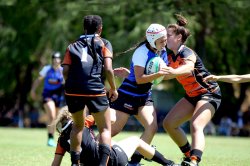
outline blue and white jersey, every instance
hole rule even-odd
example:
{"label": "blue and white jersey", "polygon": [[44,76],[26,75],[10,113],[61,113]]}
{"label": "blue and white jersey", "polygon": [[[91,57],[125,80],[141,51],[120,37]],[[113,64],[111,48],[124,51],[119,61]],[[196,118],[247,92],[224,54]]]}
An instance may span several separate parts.
{"label": "blue and white jersey", "polygon": [[147,48],[146,44],[144,44],[142,45],[136,49],[132,57],[132,61],[130,67],[130,73],[128,77],[123,81],[122,85],[118,88],[119,91],[129,95],[141,97],[146,97],[151,94],[152,83],[138,84],[137,85],[136,80],[134,72],[134,66],[140,66],[144,68],[146,68],[146,66],[149,60],[155,57],[159,56],[163,59],[167,66],[168,62],[167,55],[167,53],[165,49],[161,51],[161,54],[159,55]]}
{"label": "blue and white jersey", "polygon": [[42,70],[39,72],[40,76],[44,78],[44,91],[51,90],[56,90],[61,88],[63,83],[63,78],[62,69],[61,65],[58,69],[54,69],[51,65],[47,65],[45,66],[44,66]]}

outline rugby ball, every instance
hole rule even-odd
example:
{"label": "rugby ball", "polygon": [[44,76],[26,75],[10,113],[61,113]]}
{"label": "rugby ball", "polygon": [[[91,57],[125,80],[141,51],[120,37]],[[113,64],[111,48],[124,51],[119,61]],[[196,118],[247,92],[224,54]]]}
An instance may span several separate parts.
{"label": "rugby ball", "polygon": [[[156,73],[160,70],[161,64],[162,66],[166,65],[164,61],[159,57],[153,57],[155,58],[151,58],[148,62],[146,66],[145,72],[147,75],[151,74]],[[160,76],[162,77],[159,77],[156,79],[151,82],[156,85],[160,83],[163,80],[164,76]]]}

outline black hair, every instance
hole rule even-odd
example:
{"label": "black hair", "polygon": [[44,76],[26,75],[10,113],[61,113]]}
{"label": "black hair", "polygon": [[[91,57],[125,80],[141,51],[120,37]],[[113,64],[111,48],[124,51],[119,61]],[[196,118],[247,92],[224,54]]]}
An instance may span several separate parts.
{"label": "black hair", "polygon": [[183,35],[182,36],[182,43],[185,43],[187,39],[190,35],[190,31],[186,28],[185,27],[188,23],[187,19],[183,16],[179,14],[175,14],[175,16],[177,20],[176,24],[169,24],[167,28],[171,28],[175,31],[173,32],[178,35],[179,34]]}
{"label": "black hair", "polygon": [[84,34],[87,35],[94,34],[94,36],[92,38],[90,43],[88,42],[87,37],[85,38],[84,42],[87,46],[94,61],[96,64],[98,61],[98,56],[96,52],[95,45],[94,41],[95,35],[98,31],[99,29],[102,25],[102,18],[98,15],[86,15],[83,20]]}
{"label": "black hair", "polygon": [[95,34],[102,25],[102,18],[98,15],[88,15],[84,17],[83,22],[84,33],[87,34]]}
{"label": "black hair", "polygon": [[122,52],[116,53],[115,57],[116,56],[119,56],[123,54],[125,54],[138,48],[144,44],[149,45],[150,45],[146,38],[147,37],[143,37],[143,39],[138,42],[128,49]]}
{"label": "black hair", "polygon": [[83,39],[84,44],[85,44],[90,52],[90,54],[92,57],[95,63],[99,62],[98,61],[98,54],[97,56],[94,40],[95,36],[94,35],[91,39],[91,41],[90,43],[87,37],[84,38],[86,39]]}

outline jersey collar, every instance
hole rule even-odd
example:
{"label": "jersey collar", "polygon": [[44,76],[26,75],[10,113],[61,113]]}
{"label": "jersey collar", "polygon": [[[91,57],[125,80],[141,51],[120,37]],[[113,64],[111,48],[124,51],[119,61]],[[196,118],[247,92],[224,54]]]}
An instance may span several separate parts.
{"label": "jersey collar", "polygon": [[184,45],[181,45],[178,50],[177,53],[178,54],[184,47]]}
{"label": "jersey collar", "polygon": [[91,38],[95,36],[100,36],[97,34],[91,34],[89,35],[81,35],[80,38]]}

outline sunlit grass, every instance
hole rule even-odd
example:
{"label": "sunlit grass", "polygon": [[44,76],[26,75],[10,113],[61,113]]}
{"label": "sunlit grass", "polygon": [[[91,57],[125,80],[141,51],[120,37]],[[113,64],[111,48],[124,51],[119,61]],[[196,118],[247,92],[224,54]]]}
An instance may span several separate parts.
{"label": "sunlit grass", "polygon": [[[1,153],[0,161],[0,165],[9,166],[17,165],[20,166],[48,166],[50,165],[54,155],[55,148],[48,147],[46,144],[47,138],[47,133],[46,129],[30,129],[8,128],[0,128],[0,155]],[[203,155],[201,166],[248,166],[249,164],[250,155],[249,151],[250,147],[250,138],[228,137],[224,137],[206,136],[206,147],[205,151]],[[158,134],[154,138],[152,144],[156,146],[158,151],[162,152],[166,157],[173,160],[178,163],[180,162],[182,155],[177,147],[167,134]],[[122,132],[114,138],[117,141],[123,138],[133,135],[140,135],[140,133],[128,132]],[[69,154],[66,154],[62,162],[62,166],[70,166],[70,161]],[[149,162],[142,160],[142,163],[146,166],[155,166],[159,164],[153,162]]]}

